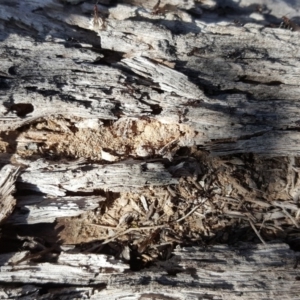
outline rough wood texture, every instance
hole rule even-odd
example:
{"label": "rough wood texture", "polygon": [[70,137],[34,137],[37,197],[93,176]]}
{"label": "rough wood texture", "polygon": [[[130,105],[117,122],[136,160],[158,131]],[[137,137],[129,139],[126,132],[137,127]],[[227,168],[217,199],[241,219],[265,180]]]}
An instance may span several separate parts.
{"label": "rough wood texture", "polygon": [[[198,299],[204,297],[214,299],[298,299],[300,291],[298,263],[296,254],[283,244],[273,244],[266,246],[260,245],[256,246],[242,245],[233,249],[227,246],[217,246],[202,250],[198,248],[178,248],[171,259],[141,272],[131,272],[126,265],[104,255],[88,254],[72,254],[62,253],[55,258],[55,262],[42,263],[28,262],[31,257],[26,257],[26,253],[20,252],[0,256],[1,265],[0,281],[15,283],[26,281],[27,285],[21,289],[17,287],[8,287],[1,290],[0,296],[10,298],[24,296],[39,299],[53,299],[53,297],[63,297],[63,299],[125,299]],[[51,284],[62,284],[60,288],[51,288]],[[43,296],[38,297],[43,288]]]}
{"label": "rough wood texture", "polygon": [[[299,81],[299,31],[296,23],[284,20],[283,28],[279,28],[280,19],[263,8],[242,8],[230,2],[236,15],[226,14],[226,7],[218,7],[219,1],[142,1],[138,0],[108,1],[46,0],[36,1],[2,0],[0,13],[0,161],[3,166],[0,175],[0,222],[11,214],[15,204],[12,194],[16,180],[18,207],[3,228],[8,242],[10,238],[16,244],[7,246],[17,252],[7,251],[0,244],[0,298],[49,299],[109,299],[113,298],[138,299],[273,299],[299,299],[299,271],[297,254],[284,244],[267,244],[262,236],[284,236],[289,234],[296,245],[299,241],[299,163],[295,157],[300,153]],[[183,226],[195,211],[199,218],[190,220],[206,237],[226,233],[218,228],[238,224],[242,234],[247,222],[264,245],[216,246],[207,249],[189,248],[170,250],[186,236],[199,243],[201,234]],[[276,186],[270,193],[262,179],[263,170],[261,165],[246,172],[245,162],[235,158],[228,161],[215,160],[199,163],[205,156],[198,153],[196,158],[177,153],[185,147],[207,151],[213,156],[248,153],[274,157],[284,155],[291,157],[275,166],[271,162],[267,171]],[[89,253],[110,246],[125,262],[134,261],[136,252],[144,259],[156,260],[144,252],[156,237],[160,238],[154,254],[168,259],[140,272],[130,271],[128,264],[101,254]],[[101,217],[93,216],[86,232],[101,228],[83,241],[79,238],[84,227],[77,227],[67,218],[90,213],[97,208]],[[43,229],[46,223],[54,227],[55,220],[60,227],[67,227],[63,242],[49,244],[44,231],[29,234],[30,229]],[[90,240],[103,242],[80,249],[79,244]],[[243,174],[247,184],[239,181]],[[17,170],[20,166],[20,176],[16,179]],[[113,243],[118,237],[121,242],[117,245]],[[177,154],[178,162],[171,163]],[[76,239],[70,233],[75,229]],[[229,217],[238,219],[235,224]],[[181,232],[181,240],[175,234]]]}
{"label": "rough wood texture", "polygon": [[36,190],[50,195],[63,196],[69,191],[74,192],[91,192],[98,189],[102,189],[117,192],[140,188],[150,186],[168,185],[177,183],[177,180],[172,178],[170,174],[165,169],[163,165],[158,163],[140,163],[137,161],[130,162],[121,164],[105,165],[107,166],[91,165],[64,167],[62,164],[57,167],[52,167],[51,169],[30,171],[22,173],[19,180],[25,184],[26,188]]}
{"label": "rough wood texture", "polygon": [[4,221],[7,217],[9,217],[15,207],[16,203],[15,199],[12,195],[15,189],[15,185],[14,184],[18,173],[18,169],[14,166],[10,165],[7,165],[1,169],[0,172],[0,223]]}
{"label": "rough wood texture", "polygon": [[87,211],[94,210],[102,205],[98,202],[105,201],[105,197],[97,196],[82,197],[78,196],[68,197],[50,197],[34,195],[29,195],[31,196],[18,197],[18,202],[16,206],[17,209],[15,211],[5,223],[11,223],[16,225],[23,224],[49,223],[53,223],[57,218],[66,217],[71,217],[78,216]]}
{"label": "rough wood texture", "polygon": [[[243,26],[238,26],[224,17],[224,24],[209,23],[204,14],[202,19],[192,18],[186,8],[176,8],[175,12],[167,10],[164,14],[153,14],[151,10],[123,3],[111,8],[99,5],[101,13],[110,15],[105,20],[105,29],[95,28],[92,20],[93,4],[86,2],[76,6],[66,6],[62,2],[54,1],[28,1],[24,3],[17,1],[2,4],[0,19],[5,29],[1,31],[1,111],[0,124],[2,129],[11,130],[36,121],[44,117],[61,115],[72,120],[73,126],[101,130],[98,120],[116,120],[120,117],[145,116],[163,123],[179,123],[187,126],[177,139],[181,146],[196,144],[203,146],[216,154],[240,153],[249,151],[269,155],[299,155],[299,141],[295,131],[299,127],[298,104],[299,87],[298,82],[298,64],[300,53],[298,42],[299,33],[249,22]],[[24,143],[34,149],[43,139],[31,136]],[[187,134],[187,127],[194,134]],[[91,123],[83,120],[91,118]]]}

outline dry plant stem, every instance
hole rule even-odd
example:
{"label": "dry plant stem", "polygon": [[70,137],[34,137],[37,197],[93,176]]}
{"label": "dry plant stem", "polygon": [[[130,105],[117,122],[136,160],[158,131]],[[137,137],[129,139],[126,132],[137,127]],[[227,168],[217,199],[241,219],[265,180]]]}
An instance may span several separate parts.
{"label": "dry plant stem", "polygon": [[191,180],[197,189],[198,188],[201,192],[203,189],[199,183],[193,178]]}
{"label": "dry plant stem", "polygon": [[181,218],[175,221],[177,222],[177,223],[183,220],[189,216],[201,206],[207,199],[205,199],[202,203],[193,208],[191,211]]}
{"label": "dry plant stem", "polygon": [[263,227],[265,223],[266,219],[263,219],[262,223],[260,224],[259,233]]}
{"label": "dry plant stem", "polygon": [[101,251],[101,250],[103,246],[103,245],[102,243],[98,243],[93,246],[89,248],[82,253],[86,254],[91,253],[93,251]]}
{"label": "dry plant stem", "polygon": [[[131,228],[128,229],[117,233],[112,237],[110,238],[105,240],[101,245],[106,244],[113,241],[118,237],[125,234],[132,232],[130,231],[135,231],[148,230],[155,229],[159,228],[166,227],[166,225],[160,225],[156,226],[149,226],[145,227]],[[93,224],[91,225],[98,226],[97,224]]]}
{"label": "dry plant stem", "polygon": [[255,227],[253,223],[249,218],[248,220],[252,228],[257,235],[258,237],[264,245],[268,245],[267,244],[263,239],[260,234]]}
{"label": "dry plant stem", "polygon": [[163,155],[166,149],[170,146],[178,141],[177,137],[176,139],[173,140],[162,147],[158,152],[159,154]]}
{"label": "dry plant stem", "polygon": [[106,229],[116,229],[117,227],[110,226],[98,224],[93,224],[95,223],[91,224],[88,225],[92,226],[95,226]]}
{"label": "dry plant stem", "polygon": [[[118,237],[125,234],[132,232],[130,231],[135,231],[148,230],[155,229],[159,228],[166,227],[166,225],[158,225],[156,226],[150,226],[144,227],[130,228],[123,231],[121,231],[115,234],[114,236],[103,241],[102,245],[106,244],[113,241],[114,240]],[[191,211],[181,218],[175,221],[177,223],[183,220],[189,216],[199,208],[207,199],[204,199],[201,203],[192,209]],[[110,229],[117,229],[117,227],[114,227],[96,224],[91,224],[92,226],[96,226],[101,228]]]}
{"label": "dry plant stem", "polygon": [[299,226],[297,222],[295,220],[289,213],[285,208],[282,208],[284,213],[289,217],[294,225],[298,228],[299,228]]}
{"label": "dry plant stem", "polygon": [[270,204],[264,201],[256,199],[252,199],[248,197],[245,199],[247,201],[263,207],[268,208],[271,206]]}

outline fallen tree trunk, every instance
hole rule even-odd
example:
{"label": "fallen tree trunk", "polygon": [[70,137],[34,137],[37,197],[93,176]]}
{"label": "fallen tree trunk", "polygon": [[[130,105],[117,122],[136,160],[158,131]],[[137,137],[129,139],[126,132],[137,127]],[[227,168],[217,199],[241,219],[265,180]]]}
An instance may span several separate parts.
{"label": "fallen tree trunk", "polygon": [[[105,20],[106,29],[101,31],[92,24],[93,5],[86,3],[76,6],[67,6],[64,10],[64,4],[57,1],[16,3],[18,11],[12,5],[2,5],[1,21],[12,25],[2,32],[2,75],[1,130],[15,130],[27,124],[35,123],[42,118],[56,117],[52,126],[52,131],[89,130],[102,131],[101,122],[119,120],[111,129],[122,139],[127,139],[126,130],[132,130],[132,122],[135,118],[148,117],[150,122],[160,121],[168,129],[172,125],[177,124],[172,133],[168,132],[163,136],[164,144],[173,141],[180,146],[200,145],[216,154],[251,152],[272,155],[298,155],[298,140],[295,130],[299,127],[298,102],[299,89],[297,72],[299,48],[296,42],[299,33],[250,23],[240,27],[230,23],[225,25],[209,24],[191,17],[186,10],[176,10],[182,21],[166,20],[142,8],[120,4],[107,10],[104,6],[99,7],[111,16]],[[50,148],[50,139],[46,132],[29,130],[15,139],[19,147],[35,153],[44,143]],[[88,146],[94,152],[87,154],[69,148],[69,155],[85,156],[102,159],[101,149],[106,146],[100,144],[99,150],[90,140]],[[160,147],[153,140],[147,142],[156,155]],[[138,148],[132,148],[130,154],[136,156],[146,156],[153,153],[140,154]],[[67,151],[59,141],[54,151]],[[167,16],[174,19],[174,11]],[[15,147],[4,136],[4,141]],[[57,116],[65,118],[59,122]],[[138,15],[145,19],[139,21]],[[211,92],[205,94],[203,89]]]}
{"label": "fallen tree trunk", "polygon": [[[242,26],[229,15],[221,17],[215,14],[217,8],[208,8],[194,1],[161,1],[144,4],[137,1],[122,1],[114,5],[109,1],[85,2],[49,0],[37,1],[3,1],[0,14],[0,115],[0,160],[2,167],[0,181],[0,220],[3,224],[0,251],[0,297],[12,298],[21,297],[48,299],[59,297],[67,299],[126,297],[136,299],[181,299],[205,297],[220,299],[259,299],[279,297],[297,298],[299,276],[297,254],[285,244],[273,244],[273,239],[287,242],[299,251],[300,186],[299,174],[299,88],[298,77],[299,51],[297,25],[292,22],[288,23],[295,31],[273,27],[266,20],[259,22],[247,15],[241,15],[247,22]],[[203,243],[229,242],[235,246],[215,246],[208,248],[174,248],[178,244],[198,244]],[[103,253],[113,254],[124,262],[111,259]],[[235,244],[241,240],[245,242],[242,246]],[[132,269],[144,269],[135,274]],[[264,245],[255,245],[259,240]]]}
{"label": "fallen tree trunk", "polygon": [[[5,255],[0,256],[0,260],[6,263],[1,268],[0,281],[15,283],[28,283],[21,289],[16,286],[5,288],[2,292],[2,298],[29,297],[35,298],[44,293],[42,299],[53,299],[53,297],[62,297],[66,299],[110,299],[113,295],[114,299],[124,298],[139,299],[181,299],[205,297],[217,299],[265,299],[284,298],[297,299],[300,293],[298,263],[295,253],[283,244],[274,244],[267,246],[256,246],[242,245],[233,249],[227,246],[217,246],[202,250],[198,248],[188,248],[176,249],[172,258],[166,262],[161,262],[158,266],[139,272],[132,272],[128,270],[128,266],[103,255],[89,254],[71,254],[61,253],[55,258],[55,262],[45,263],[26,263],[26,253],[21,252],[16,254],[11,253],[9,258]],[[63,288],[52,288],[53,284],[63,285]]]}

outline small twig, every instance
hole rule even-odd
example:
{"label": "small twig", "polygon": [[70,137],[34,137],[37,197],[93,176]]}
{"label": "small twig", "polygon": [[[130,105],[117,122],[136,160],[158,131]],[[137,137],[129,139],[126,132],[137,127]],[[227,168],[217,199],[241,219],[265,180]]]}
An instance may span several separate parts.
{"label": "small twig", "polygon": [[176,192],[172,190],[170,186],[167,186],[167,189],[171,196],[176,197]]}
{"label": "small twig", "polygon": [[106,229],[117,229],[117,227],[110,226],[97,224],[91,223],[93,224],[90,224],[88,225],[95,226]]}
{"label": "small twig", "polygon": [[181,218],[175,221],[176,222],[178,223],[179,222],[183,220],[189,216],[201,206],[204,202],[202,202],[202,203],[194,207],[191,211]]}
{"label": "small twig", "polygon": [[178,140],[180,139],[176,138],[174,139],[165,145],[160,149],[159,149],[158,153],[161,155],[164,155],[162,154],[166,153],[166,149],[172,145],[178,142]]}
{"label": "small twig", "polygon": [[[165,225],[158,225],[156,226],[150,226],[144,227],[130,228],[123,231],[117,233],[112,237],[107,239],[103,242],[101,243],[103,244],[101,245],[106,244],[114,240],[118,237],[125,234],[132,232],[130,231],[135,231],[148,230],[160,228],[167,226]],[[96,225],[98,224],[94,224],[92,225]]]}
{"label": "small twig", "polygon": [[295,220],[285,208],[282,208],[283,212],[289,217],[294,225],[298,228],[299,228],[299,226]]}
{"label": "small twig", "polygon": [[83,253],[91,253],[93,250],[93,252],[100,251],[102,248],[103,246],[100,242],[100,244],[98,243],[96,244],[82,252]]}
{"label": "small twig", "polygon": [[264,218],[260,226],[259,231],[259,233],[262,229],[266,220],[265,218]]}
{"label": "small twig", "polygon": [[263,239],[260,234],[257,230],[254,225],[250,219],[248,219],[249,222],[252,228],[260,240],[264,245],[268,245],[267,244]]}

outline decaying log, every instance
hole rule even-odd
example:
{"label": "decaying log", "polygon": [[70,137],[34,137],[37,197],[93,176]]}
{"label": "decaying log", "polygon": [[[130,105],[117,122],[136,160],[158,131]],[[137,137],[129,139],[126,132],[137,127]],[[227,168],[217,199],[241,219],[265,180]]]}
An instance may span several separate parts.
{"label": "decaying log", "polygon": [[22,173],[18,180],[20,182],[19,189],[31,190],[44,193],[49,197],[33,195],[18,198],[17,210],[10,218],[7,222],[15,224],[30,224],[50,222],[54,222],[56,218],[82,215],[81,214],[85,211],[93,210],[100,206],[100,201],[105,201],[105,197],[95,196],[66,196],[66,192],[81,192],[90,193],[98,189],[116,192],[136,190],[143,187],[168,185],[177,183],[177,180],[171,177],[170,173],[165,170],[162,164],[154,163],[139,163],[132,160],[127,163],[110,165],[105,166],[89,165],[80,166],[75,164],[69,165],[60,164],[56,166],[47,166],[51,170],[46,170],[47,163],[43,165],[43,170],[38,169],[30,170]]}
{"label": "decaying log", "polygon": [[[26,1],[26,5],[14,0],[10,5],[2,4],[1,21],[14,24],[1,32],[1,84],[2,88],[0,125],[3,130],[13,130],[49,116],[63,116],[71,120],[72,127],[102,130],[98,120],[116,120],[120,117],[138,117],[147,116],[162,123],[187,125],[178,138],[179,146],[201,145],[217,154],[238,153],[251,152],[274,155],[299,155],[295,130],[299,127],[298,100],[299,89],[297,72],[300,52],[297,42],[299,33],[252,23],[240,27],[226,19],[224,24],[209,24],[204,15],[202,19],[193,19],[185,8],[178,8],[176,12],[181,21],[174,21],[174,12],[165,12],[167,20],[144,8],[123,3],[111,8],[99,5],[102,14],[107,14],[105,31],[94,28],[92,20],[93,4],[85,2],[79,5],[64,7],[64,2],[54,1]],[[43,141],[42,136],[37,137],[31,136],[19,143],[35,151]],[[193,134],[186,133],[188,128]]]}
{"label": "decaying log", "polygon": [[31,196],[18,197],[18,201],[15,211],[5,223],[11,223],[16,225],[23,224],[49,223],[53,223],[57,218],[78,216],[87,211],[92,211],[102,205],[98,202],[105,201],[105,198],[100,196],[91,196],[87,197],[79,196],[54,197],[50,197],[34,195],[29,195]]}
{"label": "decaying log", "polygon": [[[273,242],[271,237],[299,245],[300,196],[299,163],[299,61],[300,54],[298,25],[285,17],[283,26],[279,26],[281,19],[260,7],[244,8],[233,5],[235,12],[226,14],[219,1],[165,0],[144,2],[139,0],[104,1],[51,0],[31,1],[1,1],[0,19],[0,163],[5,166],[0,170],[0,222],[7,219],[2,228],[7,248],[0,244],[0,298],[49,299],[203,299],[298,299],[300,294],[298,256],[287,244]],[[224,243],[232,232],[243,236],[246,243],[239,246],[222,246],[174,248],[176,244],[211,242],[221,236]],[[42,230],[46,223],[63,231],[49,242],[43,231],[39,235],[31,231],[39,226]],[[260,157],[290,156],[276,164],[271,160],[264,166]],[[74,219],[80,215],[87,223],[76,227]],[[245,154],[245,156],[222,158],[218,156]],[[102,253],[115,253],[115,259]],[[262,245],[255,245],[253,235]],[[134,271],[150,264],[149,268]],[[252,233],[248,240],[248,227]]]}
{"label": "decaying log", "polygon": [[137,161],[130,161],[126,163],[101,166],[93,164],[89,165],[66,167],[60,165],[57,167],[52,167],[51,170],[38,170],[25,172],[21,175],[19,180],[25,184],[26,188],[36,190],[50,195],[59,196],[65,196],[67,191],[76,192],[93,192],[94,190],[101,189],[118,192],[152,186],[168,185],[177,183],[177,180],[172,178],[170,173],[166,171],[163,165],[158,163],[140,163]]}
{"label": "decaying log", "polygon": [[[204,297],[214,299],[298,299],[300,291],[299,279],[300,274],[297,268],[299,257],[284,244],[254,245],[245,244],[238,247],[216,246],[206,249],[194,248],[177,248],[174,252],[174,256],[169,260],[139,272],[133,272],[129,270],[127,265],[104,255],[90,254],[73,254],[61,253],[56,257],[54,262],[28,262],[33,258],[22,252],[1,255],[0,281],[14,283],[27,282],[26,286],[21,289],[14,285],[1,289],[0,295],[5,298],[9,298],[25,296],[38,299],[50,299],[54,297],[66,299],[113,299],[164,299],[198,299]],[[53,288],[53,284],[61,286]]]}

